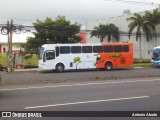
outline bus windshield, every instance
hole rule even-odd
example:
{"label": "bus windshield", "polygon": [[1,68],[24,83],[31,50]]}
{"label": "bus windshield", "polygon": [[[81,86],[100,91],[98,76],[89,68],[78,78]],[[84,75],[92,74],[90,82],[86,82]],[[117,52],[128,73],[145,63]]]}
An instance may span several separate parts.
{"label": "bus windshield", "polygon": [[40,50],[39,55],[39,59],[42,60],[43,53],[44,51],[44,47],[41,47]]}
{"label": "bus windshield", "polygon": [[160,48],[155,49],[153,50],[152,59],[155,60],[160,60]]}

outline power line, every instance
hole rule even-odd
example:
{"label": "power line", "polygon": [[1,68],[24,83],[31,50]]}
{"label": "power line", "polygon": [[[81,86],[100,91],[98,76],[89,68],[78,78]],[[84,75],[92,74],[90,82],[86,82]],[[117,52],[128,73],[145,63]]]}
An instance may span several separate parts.
{"label": "power line", "polygon": [[[51,32],[49,31],[58,32],[56,31],[60,32],[69,33],[75,31],[73,30],[63,29],[63,28],[56,26],[29,26],[17,24],[13,24],[12,27],[12,31],[17,34],[20,34],[21,32],[25,32],[23,33],[27,32],[38,31],[36,30],[40,31],[47,32],[45,31]],[[10,30],[10,28],[9,30],[7,24],[0,24],[1,32],[1,34],[6,35],[7,35]],[[129,34],[129,33],[124,31],[120,31],[118,32],[119,36],[128,36]],[[84,31],[87,33],[89,33],[93,31],[94,30],[88,30],[90,29]],[[131,36],[135,36],[137,34],[133,32],[129,35]],[[117,34],[117,32],[112,31],[111,34]],[[156,33],[157,37],[160,37],[160,33]],[[154,33],[150,33],[151,37],[152,36],[156,35]],[[145,36],[148,34],[143,33],[140,35]],[[84,32],[83,30],[79,30],[79,32]]]}
{"label": "power line", "polygon": [[160,4],[151,2],[144,2],[142,1],[143,2],[139,1],[125,0],[103,0],[106,1],[119,2],[125,3],[134,4],[145,5],[158,6],[160,5]]}

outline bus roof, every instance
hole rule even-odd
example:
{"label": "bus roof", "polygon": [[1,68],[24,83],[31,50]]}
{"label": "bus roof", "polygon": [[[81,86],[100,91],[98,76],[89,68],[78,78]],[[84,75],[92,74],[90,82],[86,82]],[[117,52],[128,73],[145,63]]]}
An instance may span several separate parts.
{"label": "bus roof", "polygon": [[45,46],[85,46],[92,45],[90,46],[97,45],[103,45],[101,46],[110,45],[125,45],[132,44],[133,46],[133,43],[87,43],[83,44],[79,43],[73,43],[67,44],[69,43],[65,44],[61,44],[57,43],[59,44],[46,44],[42,45],[42,47]]}
{"label": "bus roof", "polygon": [[130,45],[128,44],[133,45],[133,43],[132,43],[104,43],[100,44],[103,46],[108,45]]}
{"label": "bus roof", "polygon": [[154,49],[160,48],[160,46],[156,46],[158,47],[154,47]]}

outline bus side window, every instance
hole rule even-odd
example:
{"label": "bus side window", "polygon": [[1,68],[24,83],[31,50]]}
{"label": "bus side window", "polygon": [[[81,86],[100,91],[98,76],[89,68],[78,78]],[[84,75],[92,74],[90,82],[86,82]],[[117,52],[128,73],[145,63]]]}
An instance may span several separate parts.
{"label": "bus side window", "polygon": [[103,51],[102,46],[93,46],[93,52],[96,53],[102,53]]}
{"label": "bus side window", "polygon": [[60,54],[69,54],[70,52],[70,46],[61,46],[60,49]]}
{"label": "bus side window", "polygon": [[60,56],[59,55],[59,47],[56,46],[56,57]]}
{"label": "bus side window", "polygon": [[129,46],[128,45],[124,45],[123,48],[123,52],[129,52]]}
{"label": "bus side window", "polygon": [[50,60],[55,59],[55,51],[46,51],[46,60]]}
{"label": "bus side window", "polygon": [[114,46],[114,52],[122,52],[123,50],[121,45],[118,45]]}
{"label": "bus side window", "polygon": [[106,52],[113,52],[113,46],[103,46],[103,51]]}
{"label": "bus side window", "polygon": [[82,46],[82,53],[92,53],[92,46]]}
{"label": "bus side window", "polygon": [[71,53],[81,53],[81,46],[71,46]]}

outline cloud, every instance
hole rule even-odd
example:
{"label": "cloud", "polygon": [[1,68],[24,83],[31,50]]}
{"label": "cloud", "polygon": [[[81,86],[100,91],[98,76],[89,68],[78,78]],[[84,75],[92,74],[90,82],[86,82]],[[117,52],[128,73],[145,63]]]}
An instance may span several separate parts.
{"label": "cloud", "polygon": [[85,22],[102,19],[118,16],[122,15],[124,9],[130,9],[132,13],[133,12],[138,12],[143,11],[147,9],[152,9],[157,7],[155,6],[151,6],[125,3],[109,1],[101,0],[0,0],[0,11],[5,11],[0,13],[0,22],[2,22],[2,20],[7,20],[3,18],[14,19],[15,22],[24,23],[31,23],[35,21],[35,19],[40,19],[42,20],[46,18],[46,17],[55,18],[59,15],[62,15],[74,22],[78,22],[84,24]]}

